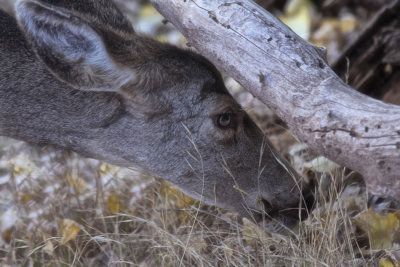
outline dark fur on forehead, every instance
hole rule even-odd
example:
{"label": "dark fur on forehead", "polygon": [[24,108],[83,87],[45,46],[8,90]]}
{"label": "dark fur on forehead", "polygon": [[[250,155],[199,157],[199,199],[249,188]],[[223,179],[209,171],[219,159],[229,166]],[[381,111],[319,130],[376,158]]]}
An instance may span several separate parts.
{"label": "dark fur on forehead", "polygon": [[134,29],[129,21],[116,6],[113,1],[105,0],[72,0],[68,1],[62,0],[41,0],[41,2],[51,4],[49,5],[65,8],[74,12],[78,13],[83,14],[87,17],[91,17],[96,19],[101,24],[107,25],[122,32],[130,33],[134,33]]}
{"label": "dark fur on forehead", "polygon": [[161,62],[165,62],[168,67],[172,68],[174,72],[178,75],[183,76],[187,79],[191,79],[194,77],[201,77],[204,82],[204,85],[201,92],[201,95],[212,93],[228,94],[223,82],[222,76],[215,66],[203,56],[191,50],[187,49],[181,49],[173,46],[167,45],[168,49],[165,52],[165,57]]}
{"label": "dark fur on forehead", "polygon": [[208,70],[211,74],[214,79],[208,83],[205,84],[202,89],[201,94],[202,95],[206,95],[210,93],[212,93],[229,94],[226,88],[221,74],[213,64],[204,57],[203,56],[198,54],[191,51],[190,51],[194,58],[197,62]]}

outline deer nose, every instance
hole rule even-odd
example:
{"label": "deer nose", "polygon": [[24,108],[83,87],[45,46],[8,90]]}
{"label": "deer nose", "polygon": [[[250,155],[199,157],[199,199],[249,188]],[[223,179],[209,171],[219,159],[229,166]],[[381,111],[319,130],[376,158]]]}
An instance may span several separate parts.
{"label": "deer nose", "polygon": [[280,217],[288,217],[297,220],[305,220],[308,216],[310,212],[311,212],[315,202],[315,198],[313,193],[309,190],[305,190],[301,195],[301,197],[295,205],[291,205],[286,207],[278,207],[272,204],[266,199],[262,198],[261,200],[264,211],[264,215],[271,218]]}
{"label": "deer nose", "polygon": [[313,192],[309,191],[305,192],[303,192],[303,202],[305,206],[305,207],[309,214],[311,212],[314,206],[315,202],[315,197]]}
{"label": "deer nose", "polygon": [[308,216],[312,210],[313,207],[315,202],[314,194],[310,191],[306,190],[302,194],[300,199],[297,205],[280,210],[279,213],[281,215],[294,218],[301,221],[307,219]]}

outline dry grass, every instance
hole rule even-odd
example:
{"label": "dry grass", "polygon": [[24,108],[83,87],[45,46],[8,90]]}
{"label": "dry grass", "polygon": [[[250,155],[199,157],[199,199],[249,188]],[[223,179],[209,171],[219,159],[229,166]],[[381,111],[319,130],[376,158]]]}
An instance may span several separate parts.
{"label": "dry grass", "polygon": [[[2,192],[11,196],[6,202],[3,195],[3,220],[13,221],[6,228],[2,228],[1,262],[3,266],[127,266],[131,265],[150,266],[363,266],[377,262],[373,256],[363,260],[359,246],[369,245],[360,236],[352,222],[353,215],[366,207],[366,198],[359,190],[354,197],[359,202],[356,206],[338,191],[345,176],[341,168],[333,174],[324,174],[318,189],[321,197],[313,213],[288,235],[270,234],[249,222],[239,223],[232,214],[194,202],[171,188],[166,184],[130,170],[119,168],[56,151],[44,151],[17,143],[7,150],[2,160],[4,174],[10,177],[9,183],[2,185]],[[73,220],[80,228],[78,235],[67,242],[61,222],[66,219]]]}
{"label": "dry grass", "polygon": [[[365,249],[369,247],[369,240],[354,223],[354,216],[367,208],[367,198],[363,186],[340,168],[332,173],[310,173],[316,182],[319,201],[307,220],[301,223],[287,235],[269,234],[246,220],[243,224],[226,211],[204,206],[185,197],[158,180],[128,169],[122,169],[67,153],[45,148],[33,148],[21,143],[11,143],[0,138],[0,266],[7,266],[306,266],[375,266],[380,257],[390,255],[390,251],[375,251],[367,254]],[[290,143],[285,135],[272,135],[272,140],[281,152],[286,150]],[[252,109],[244,104],[252,101],[248,94],[237,93],[236,97],[246,109]],[[299,166],[308,160],[290,158]],[[73,222],[74,227],[65,227],[65,221]],[[263,110],[260,114],[263,123],[267,123]],[[264,125],[263,129],[272,132],[271,127]],[[77,227],[79,231],[76,236],[72,233]]]}

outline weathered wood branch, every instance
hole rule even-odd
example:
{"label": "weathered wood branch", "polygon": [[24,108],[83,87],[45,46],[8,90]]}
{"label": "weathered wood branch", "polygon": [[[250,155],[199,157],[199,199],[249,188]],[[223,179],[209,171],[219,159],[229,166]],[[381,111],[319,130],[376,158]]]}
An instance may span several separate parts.
{"label": "weathered wood branch", "polygon": [[364,176],[367,186],[371,193],[400,200],[400,106],[388,104],[371,98],[357,92],[342,82],[325,62],[322,49],[312,45],[298,36],[276,18],[249,0],[151,0],[155,7],[187,37],[188,41],[201,53],[243,85],[249,91],[272,109],[284,120],[297,136],[309,145],[312,149],[338,163],[359,172]]}

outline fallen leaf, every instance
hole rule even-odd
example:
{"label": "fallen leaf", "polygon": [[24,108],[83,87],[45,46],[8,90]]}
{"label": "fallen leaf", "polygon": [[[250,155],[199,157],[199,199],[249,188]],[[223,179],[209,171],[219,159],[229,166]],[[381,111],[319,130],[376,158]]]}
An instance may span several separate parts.
{"label": "fallen leaf", "polygon": [[347,13],[340,16],[340,18],[330,18],[332,17],[325,18],[320,22],[318,27],[313,33],[310,38],[310,42],[318,46],[322,46],[327,48],[328,52],[328,57],[332,59],[332,55],[337,55],[341,49],[345,41],[346,36],[352,33],[357,27],[357,21],[355,16],[351,14]]}
{"label": "fallen leaf", "polygon": [[146,4],[141,10],[140,15],[142,17],[150,17],[159,16],[159,14],[154,7],[150,4]]}
{"label": "fallen leaf", "polygon": [[379,267],[399,267],[399,262],[396,261],[389,258],[381,258],[379,261]]}
{"label": "fallen leaf", "polygon": [[20,201],[25,204],[25,203],[29,202],[32,198],[32,194],[28,192],[25,192],[21,194],[20,197]]}
{"label": "fallen leaf", "polygon": [[311,1],[307,0],[291,0],[285,7],[284,15],[279,18],[287,25],[298,35],[304,39],[308,39],[310,34],[312,14],[314,10],[314,7]]}
{"label": "fallen leaf", "polygon": [[357,26],[357,21],[355,16],[350,14],[346,14],[340,18],[340,30],[344,33],[349,33],[354,31]]}
{"label": "fallen leaf", "polygon": [[52,256],[54,251],[54,247],[51,241],[52,240],[48,240],[47,239],[46,244],[42,249],[44,252],[51,256]]}
{"label": "fallen leaf", "polygon": [[70,219],[63,219],[62,221],[61,219],[60,228],[62,237],[61,238],[60,244],[63,245],[70,241],[71,240],[75,240],[78,234],[81,230],[81,228],[78,223]]}
{"label": "fallen leaf", "polygon": [[12,236],[12,228],[11,228],[4,230],[1,234],[3,240],[8,244],[11,242]]}
{"label": "fallen leaf", "polygon": [[167,182],[163,181],[161,187],[161,195],[164,197],[168,198],[168,201],[173,202],[174,206],[178,208],[188,208],[194,204],[195,200],[189,196],[183,193],[178,189],[173,186]]}
{"label": "fallen leaf", "polygon": [[161,195],[166,201],[170,205],[176,208],[176,213],[179,219],[184,222],[189,222],[192,217],[191,213],[185,210],[189,208],[196,203],[196,200],[195,200],[189,196],[183,193],[178,189],[172,186],[172,185],[165,181],[163,181],[161,185]]}
{"label": "fallen leaf", "polygon": [[82,178],[75,174],[68,174],[67,176],[66,174],[66,179],[69,186],[73,188],[75,193],[79,195],[80,194],[86,189],[86,184],[84,180]]}
{"label": "fallen leaf", "polygon": [[305,171],[310,170],[321,173],[328,173],[333,171],[340,166],[338,165],[332,161],[324,157],[320,156],[304,164],[304,169]]}
{"label": "fallen leaf", "polygon": [[2,214],[0,218],[0,229],[2,238],[6,243],[10,243],[12,239],[12,234],[14,230],[14,226],[15,226],[19,217],[17,216],[17,212],[15,208],[10,208]]}
{"label": "fallen leaf", "polygon": [[120,199],[118,195],[114,193],[109,196],[107,202],[108,208],[111,214],[116,214],[123,211],[125,209],[125,205],[123,203]]}
{"label": "fallen leaf", "polygon": [[115,167],[113,165],[106,163],[102,163],[99,168],[101,176],[102,175],[104,175],[109,173],[112,172]]}
{"label": "fallen leaf", "polygon": [[102,163],[99,167],[99,172],[100,180],[104,186],[110,183],[110,181],[111,181],[117,177],[117,175],[121,169],[118,167],[117,166],[105,163]]}
{"label": "fallen leaf", "polygon": [[372,250],[381,249],[387,249],[391,248],[395,232],[399,229],[400,223],[399,215],[394,213],[389,213],[386,215],[380,215],[376,213],[371,209],[369,209],[353,219],[358,227],[369,235],[370,242]]}

